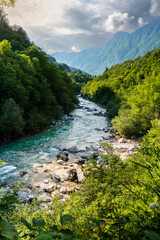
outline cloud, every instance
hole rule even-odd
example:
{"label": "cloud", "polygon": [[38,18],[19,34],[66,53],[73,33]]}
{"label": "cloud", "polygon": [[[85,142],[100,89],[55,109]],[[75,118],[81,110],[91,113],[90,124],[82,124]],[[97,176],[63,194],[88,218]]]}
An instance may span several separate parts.
{"label": "cloud", "polygon": [[151,3],[150,14],[155,17],[159,17],[160,15],[160,0],[151,0]]}
{"label": "cloud", "polygon": [[138,23],[140,27],[144,26],[145,24],[144,19],[140,17],[138,19]]}
{"label": "cloud", "polygon": [[33,41],[47,52],[56,51],[74,51],[74,46],[80,50],[96,46],[99,47],[103,47],[116,31],[122,31],[131,32],[142,26],[147,22],[150,22],[154,16],[158,16],[160,12],[160,0],[121,0],[121,3],[117,0],[59,0],[16,0],[16,7],[12,8],[5,8],[8,15],[9,20],[12,25],[14,24],[22,26],[32,41]]}
{"label": "cloud", "polygon": [[75,52],[79,52],[80,51],[77,47],[73,46],[72,45],[71,51]]}
{"label": "cloud", "polygon": [[107,19],[104,24],[104,29],[105,27],[106,31],[114,33],[118,31],[120,31],[124,30],[131,20],[132,21],[134,18],[134,16],[129,17],[128,14],[129,13],[113,12],[113,14],[109,15]]}

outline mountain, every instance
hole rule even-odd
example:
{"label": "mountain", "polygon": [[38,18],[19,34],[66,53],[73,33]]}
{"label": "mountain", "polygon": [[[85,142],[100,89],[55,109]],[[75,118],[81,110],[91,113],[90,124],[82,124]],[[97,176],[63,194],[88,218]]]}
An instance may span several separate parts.
{"label": "mountain", "polygon": [[51,55],[59,62],[63,62],[73,67],[82,69],[84,71],[94,75],[102,74],[106,68],[108,68],[116,64],[121,63],[129,59],[134,59],[145,54],[145,53],[154,49],[160,46],[160,18],[155,18],[151,23],[147,24],[139,29],[132,33],[122,32],[121,31],[116,33],[111,40],[109,40],[105,46],[101,48],[94,48],[88,49],[78,52],[67,53],[63,52],[57,52]]}
{"label": "mountain", "polygon": [[58,63],[55,58],[49,55],[48,56],[49,60],[48,61],[49,63],[53,63],[59,68],[62,70],[64,70],[69,73],[74,72],[81,72],[83,74],[87,73],[83,71],[80,71],[82,70],[66,65],[68,64],[62,63]]}

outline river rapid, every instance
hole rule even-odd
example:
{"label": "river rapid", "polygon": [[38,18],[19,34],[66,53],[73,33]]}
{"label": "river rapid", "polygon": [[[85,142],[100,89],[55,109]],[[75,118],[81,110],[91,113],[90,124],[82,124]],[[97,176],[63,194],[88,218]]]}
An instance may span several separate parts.
{"label": "river rapid", "polygon": [[[98,105],[88,100],[79,97],[80,105],[82,108],[74,110],[71,114],[74,116],[74,120],[69,121],[62,125],[58,126],[51,127],[47,130],[33,136],[23,138],[19,140],[6,145],[0,146],[0,157],[6,164],[4,167],[0,168],[0,183],[9,182],[16,182],[22,180],[30,183],[40,181],[42,177],[40,174],[35,174],[35,168],[36,164],[44,163],[49,161],[56,162],[56,156],[58,153],[60,148],[68,148],[74,146],[81,150],[85,150],[87,146],[88,147],[96,145],[100,141],[107,135],[102,129],[107,126],[107,121],[106,117],[102,116],[97,116],[94,114],[101,111],[105,112],[105,109]],[[25,171],[28,173],[22,179],[20,176],[20,171]],[[95,110],[88,111],[87,107]],[[97,131],[96,127],[97,128],[102,130],[101,131]]]}

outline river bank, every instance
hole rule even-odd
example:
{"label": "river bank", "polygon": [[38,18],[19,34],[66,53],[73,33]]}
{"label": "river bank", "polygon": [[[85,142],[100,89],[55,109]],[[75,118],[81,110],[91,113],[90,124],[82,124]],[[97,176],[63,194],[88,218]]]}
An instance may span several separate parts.
{"label": "river bank", "polygon": [[1,186],[4,187],[5,192],[7,192],[17,180],[25,181],[25,185],[18,195],[21,199],[23,203],[35,199],[42,199],[46,202],[51,202],[51,201],[55,194],[60,194],[61,199],[64,200],[69,197],[70,193],[77,190],[79,186],[85,177],[83,170],[88,159],[92,157],[96,160],[97,165],[104,160],[102,156],[105,152],[103,148],[104,142],[112,143],[114,151],[119,154],[123,161],[128,156],[133,154],[138,144],[135,140],[126,140],[114,134],[110,124],[106,121],[105,109],[87,100],[80,98],[80,106],[69,116],[64,116],[63,122],[53,123],[53,125],[45,134],[41,134],[8,145],[6,149],[0,149],[1,151],[0,157],[8,163],[5,167],[0,169],[1,181]]}

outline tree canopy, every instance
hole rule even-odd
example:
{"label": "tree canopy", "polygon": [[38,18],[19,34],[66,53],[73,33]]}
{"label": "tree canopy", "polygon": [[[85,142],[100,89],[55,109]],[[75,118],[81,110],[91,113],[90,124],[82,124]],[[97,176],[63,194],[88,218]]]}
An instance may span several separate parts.
{"label": "tree canopy", "polygon": [[141,136],[146,133],[151,126],[151,121],[157,118],[160,119],[160,75],[159,71],[160,65],[160,48],[155,50],[147,53],[142,57],[140,57],[134,60],[128,60],[122,64],[118,64],[105,71],[102,76],[98,76],[92,81],[90,81],[83,87],[82,92],[87,95],[92,99],[106,105],[108,116],[114,120],[112,120],[113,126],[120,134],[130,137]]}
{"label": "tree canopy", "polygon": [[[1,33],[0,40],[0,142],[7,138],[17,137],[22,134],[30,132],[36,132],[48,126],[53,118],[58,118],[74,109],[74,104],[77,103],[75,88],[73,81],[64,70],[59,69],[54,63],[50,63],[48,55],[38,47],[32,43],[30,41],[24,30],[18,26],[11,27],[8,22],[6,15],[2,9],[0,11],[0,29]],[[7,119],[10,120],[9,112],[3,110],[12,105],[14,101],[16,107],[15,107],[17,118],[14,123],[18,126],[16,126],[10,122],[10,130],[9,131]]]}

